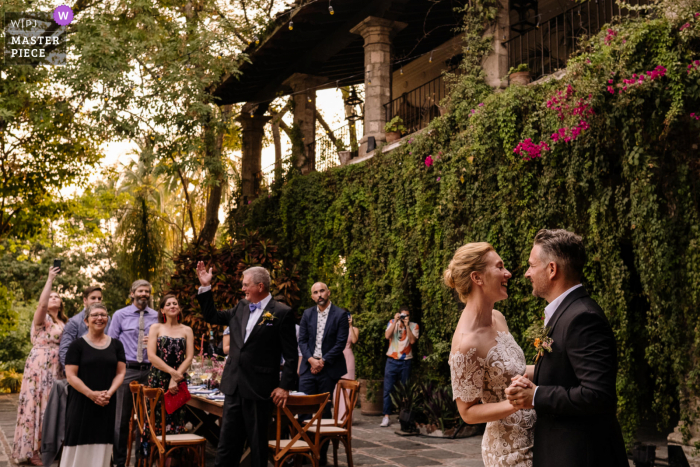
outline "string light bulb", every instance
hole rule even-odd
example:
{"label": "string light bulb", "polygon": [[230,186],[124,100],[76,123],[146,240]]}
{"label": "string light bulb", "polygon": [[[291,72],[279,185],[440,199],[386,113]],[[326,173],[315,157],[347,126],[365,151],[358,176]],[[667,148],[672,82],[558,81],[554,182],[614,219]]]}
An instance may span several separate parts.
{"label": "string light bulb", "polygon": [[429,59],[429,63],[432,63],[433,53],[435,51],[431,51]]}
{"label": "string light bulb", "polygon": [[254,113],[252,110],[250,113],[250,117],[253,118],[254,117]]}
{"label": "string light bulb", "polygon": [[290,31],[293,30],[293,22],[294,21],[290,20],[289,25],[289,27],[288,25]]}
{"label": "string light bulb", "polygon": [[310,96],[308,94],[307,97],[307,102],[310,103],[312,102],[312,100]]}
{"label": "string light bulb", "polygon": [[329,0],[329,6],[328,8],[330,15],[334,15],[334,10],[331,4],[331,1]]}
{"label": "string light bulb", "polygon": [[256,45],[258,45],[260,42],[260,40],[258,36],[256,35],[254,35],[254,40]]}
{"label": "string light bulb", "polygon": [[400,75],[403,75],[403,71],[402,64],[400,70]]}

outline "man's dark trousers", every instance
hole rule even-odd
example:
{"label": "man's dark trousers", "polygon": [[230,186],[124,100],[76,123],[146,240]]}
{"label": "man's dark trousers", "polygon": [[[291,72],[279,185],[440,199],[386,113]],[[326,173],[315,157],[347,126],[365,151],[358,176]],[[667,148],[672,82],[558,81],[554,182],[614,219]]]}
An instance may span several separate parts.
{"label": "man's dark trousers", "polygon": [[[332,418],[332,411],[331,407],[333,392],[339,380],[340,379],[331,378],[325,370],[324,368],[320,373],[313,375],[310,370],[301,375],[299,383],[299,391],[308,395],[330,393],[329,403],[324,407],[323,418]],[[304,417],[308,419],[309,417]]]}
{"label": "man's dark trousers", "polygon": [[113,397],[117,398],[115,421],[115,433],[113,449],[113,461],[114,465],[119,466],[125,465],[127,456],[129,429],[129,421],[133,406],[132,394],[129,388],[129,383],[136,380],[139,384],[146,385],[148,378],[150,364],[142,364],[144,369],[127,368],[123,383],[118,389],[116,393]]}
{"label": "man's dark trousers", "polygon": [[247,400],[240,397],[240,392],[236,391],[232,396],[226,395],[223,408],[223,414],[216,459],[215,467],[238,467],[243,453],[244,443],[246,439],[251,449],[251,467],[266,467],[268,463],[267,455],[268,429],[266,422],[271,419],[274,405],[270,400]]}

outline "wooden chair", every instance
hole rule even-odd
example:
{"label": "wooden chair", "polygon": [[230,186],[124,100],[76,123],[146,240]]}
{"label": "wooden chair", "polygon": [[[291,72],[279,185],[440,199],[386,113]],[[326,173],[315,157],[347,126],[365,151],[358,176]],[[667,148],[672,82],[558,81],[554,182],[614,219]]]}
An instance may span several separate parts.
{"label": "wooden chair", "polygon": [[[297,455],[305,456],[310,459],[313,467],[318,467],[320,452],[320,439],[319,430],[315,431],[316,435],[311,439],[308,434],[313,427],[320,428],[320,422],[323,411],[330,396],[329,392],[324,394],[305,396],[289,396],[284,407],[277,407],[276,426],[276,440],[269,440],[268,447],[272,452],[275,467],[280,467],[290,456]],[[281,439],[282,432],[283,416],[289,420],[292,439]],[[302,426],[295,416],[302,414],[313,414],[313,417]]]}
{"label": "wooden chair", "polygon": [[[166,435],[166,425],[165,420],[166,412],[163,402],[164,391],[159,388],[149,388],[145,387],[142,389],[144,405],[144,409],[147,413],[148,427],[150,431],[150,440],[153,445],[149,459],[149,465],[152,465],[157,449],[159,460],[159,467],[164,467],[166,459],[170,457],[173,452],[180,449],[191,450],[198,460],[197,463],[200,467],[205,467],[205,447],[207,442],[205,438],[194,434],[186,434]],[[159,403],[161,403],[161,421],[155,420],[155,410]],[[159,424],[161,431],[161,438],[159,439],[154,428]]]}
{"label": "wooden chair", "polygon": [[354,380],[350,380],[345,378],[341,378],[336,388],[335,395],[335,400],[333,408],[333,418],[324,418],[320,421],[322,426],[338,426],[344,424],[349,412],[347,405],[345,406],[346,410],[345,414],[340,418],[338,411],[340,410],[339,400],[340,401],[339,393],[339,389],[340,382],[345,381],[356,381]]}
{"label": "wooden chair", "polygon": [[[146,420],[144,409],[142,394],[143,386],[136,381],[132,381],[129,385],[129,389],[131,393],[133,403],[129,425],[129,429],[127,453],[126,466],[129,466],[134,441],[140,439],[144,433]],[[148,457],[140,459],[136,458],[136,467],[147,467]],[[135,438],[135,432],[138,433]]]}
{"label": "wooden chair", "polygon": [[321,445],[326,442],[333,443],[334,466],[338,467],[337,454],[339,443],[342,442],[345,447],[348,467],[353,467],[352,452],[351,446],[352,432],[353,410],[357,401],[359,390],[359,382],[351,380],[341,379],[338,384],[336,393],[335,408],[339,407],[339,403],[342,397],[346,405],[347,409],[343,419],[338,420],[338,412],[334,409],[334,425],[321,425],[317,427],[312,427],[309,431],[321,436]]}

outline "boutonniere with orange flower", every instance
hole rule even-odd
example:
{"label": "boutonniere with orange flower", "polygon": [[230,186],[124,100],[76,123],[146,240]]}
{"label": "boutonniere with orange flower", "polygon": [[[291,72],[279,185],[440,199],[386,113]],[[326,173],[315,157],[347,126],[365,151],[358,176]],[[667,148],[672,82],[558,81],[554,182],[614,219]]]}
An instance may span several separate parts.
{"label": "boutonniere with orange flower", "polygon": [[535,363],[547,352],[551,352],[552,350],[553,339],[548,336],[550,328],[544,325],[534,324],[526,331],[526,337],[532,340],[532,344],[537,351]]}
{"label": "boutonniere with orange flower", "polygon": [[260,321],[259,325],[267,324],[265,323],[271,323],[267,325],[272,325],[273,320],[277,319],[278,318],[271,313],[272,312],[267,311],[263,313],[261,323]]}

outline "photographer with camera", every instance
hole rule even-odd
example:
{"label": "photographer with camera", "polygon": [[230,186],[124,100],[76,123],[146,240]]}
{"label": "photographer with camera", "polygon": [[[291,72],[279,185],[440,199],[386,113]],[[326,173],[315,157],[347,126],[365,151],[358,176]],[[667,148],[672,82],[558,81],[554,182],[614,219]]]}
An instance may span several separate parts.
{"label": "photographer with camera", "polygon": [[383,407],[383,419],[380,426],[385,427],[391,426],[389,417],[392,409],[391,392],[397,382],[406,383],[410,374],[411,362],[413,357],[412,348],[419,336],[419,328],[418,324],[410,321],[410,311],[407,306],[402,306],[399,311],[389,323],[385,332],[385,336],[389,341],[389,348],[387,352],[387,360],[385,369]]}

